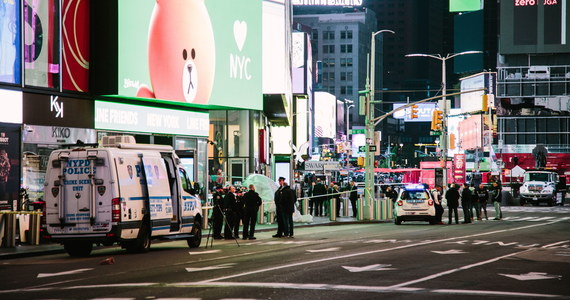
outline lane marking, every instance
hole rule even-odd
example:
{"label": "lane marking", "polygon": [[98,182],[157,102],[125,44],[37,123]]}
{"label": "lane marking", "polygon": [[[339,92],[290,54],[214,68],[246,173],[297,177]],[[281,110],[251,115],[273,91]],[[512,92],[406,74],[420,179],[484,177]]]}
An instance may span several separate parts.
{"label": "lane marking", "polygon": [[498,276],[499,275],[515,279],[521,281],[534,280],[555,279],[559,279],[559,280],[563,277],[560,275],[549,274],[541,272],[530,272],[526,274],[506,274],[498,273]]}
{"label": "lane marking", "polygon": [[450,254],[462,254],[469,253],[462,250],[452,249],[444,251],[430,251],[437,254],[441,254],[445,255]]}
{"label": "lane marking", "polygon": [[380,249],[343,255],[300,262],[282,265],[280,267],[279,265],[261,269],[230,275],[199,281],[199,283],[208,283],[241,277],[251,275],[267,272],[283,269],[331,261],[379,253],[397,250],[426,245],[451,241],[455,240],[490,235],[507,232],[522,230],[535,227],[550,225],[560,221],[556,220],[554,221],[511,228],[487,232],[483,232],[466,236],[454,237],[437,240],[429,240],[416,243],[398,246],[391,248]]}
{"label": "lane marking", "polygon": [[328,252],[332,252],[340,250],[340,248],[338,247],[334,247],[332,248],[319,249],[313,250],[305,250],[308,252],[313,253]]}
{"label": "lane marking", "polygon": [[191,252],[190,250],[189,254],[192,255],[196,255],[209,254],[218,253],[222,251],[220,250],[207,250],[209,251],[195,252]]}
{"label": "lane marking", "polygon": [[61,272],[55,273],[39,273],[37,276],[37,278],[43,278],[50,277],[67,275],[71,275],[80,273],[88,271],[93,270],[93,268],[87,268],[83,269],[80,269],[68,271]]}
{"label": "lane marking", "polygon": [[375,265],[371,265],[362,267],[342,266],[342,267],[350,272],[360,272],[375,271],[392,270],[396,270],[396,268],[388,268],[392,266],[391,264],[373,264]]}
{"label": "lane marking", "polygon": [[233,267],[237,263],[229,263],[225,264],[212,266],[202,267],[191,267],[185,268],[187,272],[194,272],[211,270],[224,269]]}
{"label": "lane marking", "polygon": [[391,286],[391,287],[396,288],[402,287],[410,285],[417,283],[431,280],[440,277],[461,271],[467,270],[476,267],[494,262],[509,257],[525,253],[531,251],[531,248],[526,250],[512,253],[476,263],[452,269],[437,273],[421,278],[406,282],[405,282]]}

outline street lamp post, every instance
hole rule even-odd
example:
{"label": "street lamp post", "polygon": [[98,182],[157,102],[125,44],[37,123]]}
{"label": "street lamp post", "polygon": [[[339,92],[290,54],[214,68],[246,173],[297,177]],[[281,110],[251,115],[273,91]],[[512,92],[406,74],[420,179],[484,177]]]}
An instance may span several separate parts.
{"label": "street lamp post", "polygon": [[[438,101],[438,106],[442,109],[443,113],[442,135],[440,141],[440,149],[442,162],[443,174],[443,185],[447,187],[447,161],[448,139],[447,116],[449,113],[450,106],[450,102],[444,97]],[[444,57],[439,54],[434,55],[430,54],[409,54],[405,57],[427,57],[437,59],[442,62],[442,95],[446,95],[446,61],[457,56],[469,54],[479,54],[483,51],[465,51],[460,53],[448,54]]]}
{"label": "street lamp post", "polygon": [[372,152],[370,148],[374,145],[374,104],[377,102],[374,100],[375,86],[375,39],[377,35],[386,32],[394,34],[395,32],[391,30],[384,29],[372,33],[371,40],[371,47],[370,76],[368,79],[368,97],[365,123],[366,127],[365,133],[366,141],[365,164],[365,201],[362,208],[364,213],[363,215],[365,219],[369,219],[369,206],[371,205],[374,198],[374,152]]}

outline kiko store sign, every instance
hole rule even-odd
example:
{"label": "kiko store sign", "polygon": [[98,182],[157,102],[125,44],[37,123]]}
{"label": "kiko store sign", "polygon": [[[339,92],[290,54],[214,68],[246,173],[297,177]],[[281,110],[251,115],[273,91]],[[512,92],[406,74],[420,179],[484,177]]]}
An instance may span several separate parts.
{"label": "kiko store sign", "polygon": [[64,127],[85,128],[94,128],[94,105],[92,100],[86,99],[80,99],[64,97],[53,95],[48,95],[28,93],[24,93],[23,98],[23,124]]}

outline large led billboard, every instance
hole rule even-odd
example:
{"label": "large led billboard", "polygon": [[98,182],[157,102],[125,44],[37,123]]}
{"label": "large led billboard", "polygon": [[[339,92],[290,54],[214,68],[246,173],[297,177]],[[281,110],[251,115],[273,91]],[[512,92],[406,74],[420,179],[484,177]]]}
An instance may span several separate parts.
{"label": "large led billboard", "polygon": [[570,5],[567,5],[567,0],[510,0],[508,1],[500,1],[500,32],[501,36],[500,43],[500,54],[507,54],[550,53],[561,53],[570,52],[570,46],[568,43],[570,36],[570,28],[567,17],[570,13]]}
{"label": "large led billboard", "polygon": [[[409,107],[398,111],[393,114],[394,119],[403,119],[407,122],[431,122],[432,115],[433,111],[436,107],[436,103],[419,103],[417,108],[418,112],[418,118],[414,119],[410,118],[411,110]],[[393,109],[396,109],[407,104],[404,103],[393,103]]]}
{"label": "large led billboard", "polygon": [[16,84],[20,84],[21,80],[21,48],[20,43],[21,39],[20,14],[20,1],[0,1],[0,82]]}
{"label": "large led billboard", "polygon": [[90,46],[90,13],[89,8],[90,4],[90,0],[64,0],[62,3],[62,41],[63,45],[62,50],[63,67],[62,74],[62,86],[64,90],[87,92],[89,89],[89,64],[90,54],[89,50]]}
{"label": "large led billboard", "polygon": [[194,104],[262,110],[261,73],[262,62],[261,25],[261,1],[204,0],[170,0],[166,1],[148,0],[120,0],[118,4],[119,15],[118,34],[119,45],[118,82],[118,94],[122,96],[172,101],[181,104]]}
{"label": "large led billboard", "polygon": [[28,0],[24,0],[23,5],[23,16],[24,36],[23,40],[24,64],[25,69],[24,76],[25,85],[30,86],[53,88],[59,87],[59,76],[61,71],[60,60],[59,21],[60,12],[59,7],[60,2],[55,0],[46,0],[40,1]]}

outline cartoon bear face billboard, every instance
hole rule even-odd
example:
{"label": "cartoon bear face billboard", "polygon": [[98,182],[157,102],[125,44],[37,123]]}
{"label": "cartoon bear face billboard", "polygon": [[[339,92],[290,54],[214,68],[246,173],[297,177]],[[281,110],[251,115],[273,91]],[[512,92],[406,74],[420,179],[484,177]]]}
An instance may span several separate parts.
{"label": "cartoon bear face billboard", "polygon": [[[262,108],[261,83],[261,8],[260,1],[204,0],[124,0],[119,2],[119,94],[125,96],[172,101],[184,105],[194,104],[258,109]],[[133,7],[137,7],[136,12],[131,11]]]}

